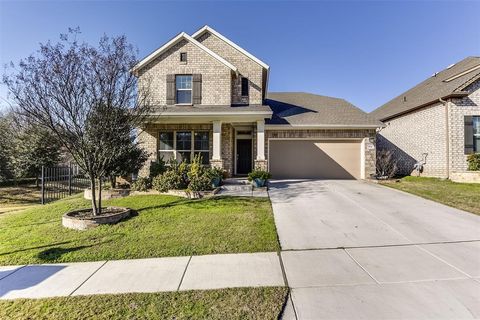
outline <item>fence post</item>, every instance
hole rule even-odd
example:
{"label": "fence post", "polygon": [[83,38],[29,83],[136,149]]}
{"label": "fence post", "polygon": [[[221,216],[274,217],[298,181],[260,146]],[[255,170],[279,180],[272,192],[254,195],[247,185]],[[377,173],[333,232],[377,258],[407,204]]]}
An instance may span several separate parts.
{"label": "fence post", "polygon": [[72,168],[71,163],[69,163],[68,170],[68,188],[69,196],[73,195],[72,194]]}
{"label": "fence post", "polygon": [[41,203],[42,205],[45,204],[45,170],[44,166],[42,166],[41,173]]}

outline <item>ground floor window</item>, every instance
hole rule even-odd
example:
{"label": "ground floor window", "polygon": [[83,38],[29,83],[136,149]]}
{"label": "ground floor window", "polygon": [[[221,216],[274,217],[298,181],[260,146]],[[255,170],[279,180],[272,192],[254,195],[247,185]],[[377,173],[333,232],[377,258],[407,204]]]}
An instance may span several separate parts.
{"label": "ground floor window", "polygon": [[474,152],[479,153],[480,151],[480,116],[474,116],[472,117],[473,123],[473,148]]}
{"label": "ground floor window", "polygon": [[210,159],[209,148],[209,131],[163,131],[159,133],[159,157],[163,157],[164,161],[168,161],[171,159],[175,159],[178,161],[185,161],[190,162],[194,155],[199,154],[202,156],[202,161],[204,164],[208,164]]}

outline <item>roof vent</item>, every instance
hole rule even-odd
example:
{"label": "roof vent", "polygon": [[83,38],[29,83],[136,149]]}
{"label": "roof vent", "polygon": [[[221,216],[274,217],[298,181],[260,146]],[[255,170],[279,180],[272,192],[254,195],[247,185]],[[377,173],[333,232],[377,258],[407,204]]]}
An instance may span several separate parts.
{"label": "roof vent", "polygon": [[403,98],[403,102],[406,102],[407,101],[407,97],[405,95]]}
{"label": "roof vent", "polygon": [[450,64],[446,69],[449,69],[455,65],[455,62],[454,64]]}

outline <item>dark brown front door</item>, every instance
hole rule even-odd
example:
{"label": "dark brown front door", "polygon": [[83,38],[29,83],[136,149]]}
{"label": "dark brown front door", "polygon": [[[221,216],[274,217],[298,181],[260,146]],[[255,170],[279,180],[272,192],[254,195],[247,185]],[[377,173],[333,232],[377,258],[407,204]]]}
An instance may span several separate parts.
{"label": "dark brown front door", "polygon": [[247,174],[251,172],[252,166],[252,140],[250,139],[241,139],[237,140],[237,174]]}

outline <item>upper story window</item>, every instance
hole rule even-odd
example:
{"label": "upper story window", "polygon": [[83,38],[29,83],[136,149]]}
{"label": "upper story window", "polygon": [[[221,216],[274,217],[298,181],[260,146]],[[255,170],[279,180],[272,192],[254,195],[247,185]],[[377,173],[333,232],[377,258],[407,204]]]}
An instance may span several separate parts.
{"label": "upper story window", "polygon": [[246,78],[242,77],[241,82],[241,95],[244,96],[248,96],[249,94],[249,82],[248,78]]}
{"label": "upper story window", "polygon": [[176,103],[179,104],[192,104],[192,75],[176,75]]}
{"label": "upper story window", "polygon": [[187,62],[187,54],[186,52],[182,52],[181,54],[180,52],[180,61],[183,62]]}

